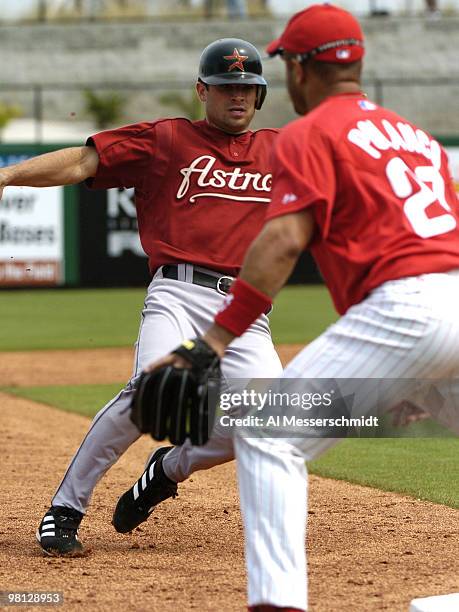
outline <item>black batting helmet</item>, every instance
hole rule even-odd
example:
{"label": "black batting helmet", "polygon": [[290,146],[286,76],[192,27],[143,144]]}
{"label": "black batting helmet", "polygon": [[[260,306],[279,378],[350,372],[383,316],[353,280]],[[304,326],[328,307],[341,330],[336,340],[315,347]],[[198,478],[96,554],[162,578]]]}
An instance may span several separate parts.
{"label": "black batting helmet", "polygon": [[241,39],[233,38],[224,38],[213,42],[206,47],[201,55],[199,66],[199,80],[208,85],[216,85],[238,83],[250,85],[257,85],[257,95],[255,107],[258,111],[261,107],[267,93],[267,83],[262,74],[262,64],[260,55],[256,48],[250,43]]}

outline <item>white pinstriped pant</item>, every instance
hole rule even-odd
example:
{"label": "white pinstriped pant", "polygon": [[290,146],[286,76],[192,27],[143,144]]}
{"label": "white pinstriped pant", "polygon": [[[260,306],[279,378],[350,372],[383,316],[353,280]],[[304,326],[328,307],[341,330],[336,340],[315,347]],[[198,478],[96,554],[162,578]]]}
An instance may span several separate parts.
{"label": "white pinstriped pant", "polygon": [[[352,308],[316,340],[305,348],[285,369],[283,378],[354,378],[407,379],[438,378],[445,379],[444,390],[449,400],[443,412],[436,414],[435,407],[424,405],[441,422],[459,432],[459,384],[454,381],[459,375],[459,270],[448,273],[424,275],[387,282],[373,292],[362,302]],[[282,607],[289,606],[307,610],[307,589],[305,541],[307,498],[307,474],[305,461],[314,459],[340,440],[304,438],[276,439],[245,438],[242,429],[236,431],[235,444],[241,501],[244,523],[249,605],[268,603]]]}

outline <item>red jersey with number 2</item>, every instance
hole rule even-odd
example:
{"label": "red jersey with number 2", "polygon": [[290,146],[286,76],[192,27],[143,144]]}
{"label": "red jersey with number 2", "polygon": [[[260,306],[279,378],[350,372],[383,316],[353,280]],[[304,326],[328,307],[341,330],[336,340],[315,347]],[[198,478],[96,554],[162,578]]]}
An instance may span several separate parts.
{"label": "red jersey with number 2", "polygon": [[373,289],[389,280],[459,268],[459,218],[458,201],[454,188],[445,151],[431,136],[396,114],[371,102],[360,94],[330,96],[310,113],[283,129],[275,145],[272,202],[268,210],[267,219],[309,208],[315,220],[315,233],[310,248],[333,298],[337,310],[341,315],[352,305],[359,302]]}
{"label": "red jersey with number 2", "polygon": [[88,144],[95,147],[99,155],[99,163],[96,176],[87,182],[91,188],[134,187],[140,239],[153,273],[161,265],[179,262],[192,263],[234,275],[239,271],[247,248],[263,225],[267,208],[270,201],[272,177],[270,167],[272,147],[279,130],[264,129],[234,136],[211,126],[205,121],[192,122],[186,119],[176,118],[135,124],[97,134],[88,139]]}

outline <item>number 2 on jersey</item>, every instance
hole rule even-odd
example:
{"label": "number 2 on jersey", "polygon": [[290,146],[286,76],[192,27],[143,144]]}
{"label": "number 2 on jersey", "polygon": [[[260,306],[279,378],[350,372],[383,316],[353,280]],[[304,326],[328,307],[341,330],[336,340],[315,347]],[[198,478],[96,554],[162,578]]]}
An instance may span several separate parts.
{"label": "number 2 on jersey", "polygon": [[[444,180],[439,170],[432,165],[416,167],[414,172],[401,158],[397,157],[390,160],[386,167],[386,175],[396,196],[405,200],[403,210],[415,233],[422,238],[428,238],[446,233],[456,228],[457,221],[451,212],[451,208],[446,200]],[[427,208],[436,201],[448,212],[432,217],[427,216]],[[413,181],[419,186],[419,190],[414,194]],[[426,184],[430,183],[431,187]]]}

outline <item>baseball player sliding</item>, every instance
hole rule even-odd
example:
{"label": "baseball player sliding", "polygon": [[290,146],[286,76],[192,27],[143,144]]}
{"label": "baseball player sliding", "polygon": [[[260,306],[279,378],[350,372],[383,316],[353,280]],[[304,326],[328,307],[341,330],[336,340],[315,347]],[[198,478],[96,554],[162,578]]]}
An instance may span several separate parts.
{"label": "baseball player sliding", "polygon": [[[408,399],[412,381],[433,378],[445,379],[452,394],[459,371],[459,320],[456,309],[459,292],[459,211],[445,153],[436,140],[404,118],[369,101],[361,89],[360,79],[364,42],[360,26],[350,13],[330,5],[315,5],[293,16],[280,37],[269,45],[268,52],[284,60],[288,90],[294,109],[303,117],[285,127],[274,146],[272,199],[264,228],[248,250],[242,269],[213,325],[202,338],[186,344],[147,369],[156,377],[170,364],[185,373],[192,363],[191,374],[199,381],[198,396],[207,367],[216,368],[215,355],[222,357],[269,305],[287,279],[300,253],[309,247],[320,268],[341,319],[301,352],[285,369],[282,380],[303,379],[303,390],[313,389],[319,380],[395,379],[392,400]],[[256,611],[307,610],[305,538],[307,486],[306,460],[314,459],[338,441],[315,430],[312,435],[285,432],[284,437],[256,435],[256,428],[235,430],[235,446],[245,532],[249,606]],[[442,421],[457,428],[459,416],[451,400],[453,395],[445,400]],[[372,395],[366,401],[368,412],[376,409]],[[421,407],[434,411],[435,406],[427,404]]]}
{"label": "baseball player sliding", "polygon": [[[82,549],[78,529],[94,488],[101,477],[141,434],[128,416],[136,378],[145,366],[169,351],[186,338],[204,332],[211,323],[241,266],[246,249],[262,225],[271,194],[270,154],[277,130],[248,131],[256,109],[261,109],[267,88],[259,53],[250,43],[239,39],[222,39],[211,44],[202,52],[196,91],[205,108],[206,120],[194,122],[181,118],[136,124],[96,134],[87,140],[87,146],[56,151],[1,170],[0,185],[46,186],[71,184],[86,180],[90,188],[134,187],[141,243],[148,256],[152,276],[142,312],[132,377],[124,389],[98,413],[69,466],[38,529],[37,538],[44,552],[50,554],[78,554]],[[154,454],[141,478],[121,499],[113,518],[114,527],[121,532],[130,531],[147,518],[157,503],[176,494],[178,484],[196,470],[208,468],[234,458],[233,441],[224,428],[218,429],[204,447],[192,447],[189,443],[177,448],[161,448]],[[224,376],[229,378],[279,376],[281,365],[272,343],[267,316],[262,314],[244,337],[234,343],[223,364]]]}

